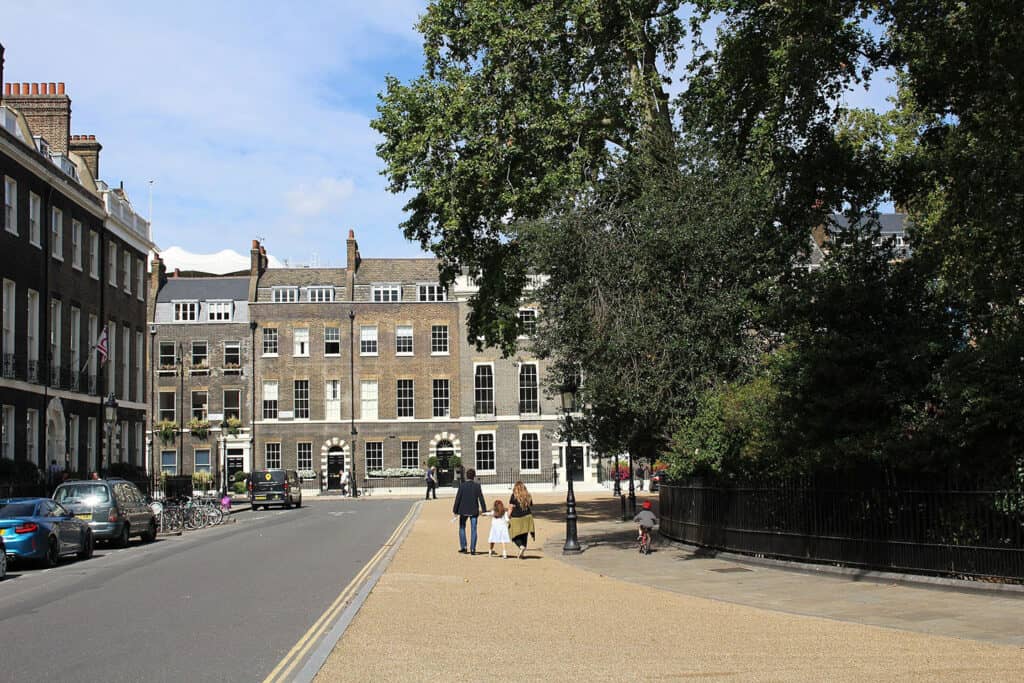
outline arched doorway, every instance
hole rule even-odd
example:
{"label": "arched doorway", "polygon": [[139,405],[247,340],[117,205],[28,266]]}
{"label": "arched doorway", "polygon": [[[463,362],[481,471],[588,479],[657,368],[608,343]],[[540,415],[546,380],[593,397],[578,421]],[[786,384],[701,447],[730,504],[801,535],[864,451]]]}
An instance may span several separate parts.
{"label": "arched doorway", "polygon": [[330,490],[341,490],[341,476],[344,470],[345,462],[345,456],[344,449],[340,446],[335,445],[330,447],[327,452],[327,488]]}
{"label": "arched doorway", "polygon": [[435,450],[437,461],[438,485],[444,486],[451,485],[455,477],[455,469],[452,462],[455,455],[455,448],[451,441],[443,439],[436,444]]}

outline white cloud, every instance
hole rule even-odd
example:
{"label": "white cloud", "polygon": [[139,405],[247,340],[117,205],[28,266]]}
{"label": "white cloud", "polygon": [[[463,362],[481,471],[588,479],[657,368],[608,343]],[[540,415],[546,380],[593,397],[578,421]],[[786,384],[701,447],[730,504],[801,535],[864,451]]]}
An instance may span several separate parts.
{"label": "white cloud", "polygon": [[306,217],[318,216],[340,205],[354,193],[354,185],[351,179],[322,178],[312,183],[304,183],[286,193],[286,201],[289,208],[294,214]]}
{"label": "white cloud", "polygon": [[[213,253],[194,253],[177,246],[173,246],[161,251],[160,255],[169,273],[177,269],[184,271],[194,271],[213,274],[223,274],[242,271],[248,271],[250,267],[250,257],[230,249],[226,249]],[[278,268],[283,267],[282,262],[268,252],[268,263],[270,268]]]}

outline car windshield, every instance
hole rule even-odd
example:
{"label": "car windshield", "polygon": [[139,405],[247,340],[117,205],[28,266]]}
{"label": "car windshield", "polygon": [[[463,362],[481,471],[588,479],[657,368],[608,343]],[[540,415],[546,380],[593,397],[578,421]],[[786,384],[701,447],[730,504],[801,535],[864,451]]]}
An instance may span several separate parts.
{"label": "car windshield", "polygon": [[92,505],[109,502],[109,491],[106,485],[100,484],[83,483],[79,484],[66,485],[59,487],[54,496],[55,500],[60,503],[68,503],[72,504],[77,503]]}
{"label": "car windshield", "polygon": [[0,518],[29,517],[34,516],[36,505],[35,503],[28,503],[20,502],[18,503],[11,503],[0,505]]}

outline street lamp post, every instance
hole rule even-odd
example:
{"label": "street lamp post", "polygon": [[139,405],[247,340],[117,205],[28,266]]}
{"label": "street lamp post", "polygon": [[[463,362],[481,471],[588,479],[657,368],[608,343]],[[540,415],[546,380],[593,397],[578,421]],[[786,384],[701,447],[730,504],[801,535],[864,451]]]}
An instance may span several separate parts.
{"label": "street lamp post", "polygon": [[351,456],[350,478],[351,494],[353,498],[358,497],[358,489],[356,475],[356,440],[357,432],[354,421],[354,413],[355,407],[354,398],[355,394],[354,389],[354,322],[356,315],[354,309],[350,309],[349,315],[350,325],[350,430],[351,442],[350,446]]}
{"label": "street lamp post", "polygon": [[563,548],[563,554],[573,554],[582,552],[578,539],[576,503],[574,495],[573,479],[574,467],[574,457],[572,449],[572,420],[571,413],[575,406],[575,386],[570,385],[563,388],[561,395],[562,406],[565,418],[566,426],[565,430],[567,454],[566,463],[566,478],[568,486],[566,522],[566,538]]}
{"label": "street lamp post", "polygon": [[[106,457],[108,464],[112,462],[113,448],[113,438],[114,426],[117,420],[117,415],[118,403],[112,391],[104,405],[104,413],[107,430],[107,438]],[[102,458],[101,453],[101,461],[98,469],[101,477],[103,475]]]}
{"label": "street lamp post", "polygon": [[251,401],[250,416],[249,455],[250,464],[248,472],[253,472],[256,468],[255,438],[256,430],[256,363],[255,365],[256,351],[255,336],[258,325],[255,320],[250,320],[249,325],[251,334],[250,357],[251,365],[249,387],[250,385],[250,403]]}
{"label": "street lamp post", "polygon": [[629,453],[629,480],[628,495],[630,514],[636,516],[636,498],[634,485],[633,462],[633,456],[631,450]]}

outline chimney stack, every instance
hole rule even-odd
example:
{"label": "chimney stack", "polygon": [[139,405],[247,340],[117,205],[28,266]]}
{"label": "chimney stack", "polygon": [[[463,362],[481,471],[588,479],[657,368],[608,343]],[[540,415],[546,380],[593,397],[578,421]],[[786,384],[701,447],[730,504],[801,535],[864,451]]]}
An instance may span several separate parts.
{"label": "chimney stack", "polygon": [[78,154],[83,160],[90,171],[94,179],[99,180],[99,154],[102,149],[102,145],[96,141],[96,135],[72,135],[69,144],[69,151]]}
{"label": "chimney stack", "polygon": [[348,238],[346,242],[346,255],[347,259],[346,270],[346,282],[349,299],[354,299],[354,290],[355,276],[361,259],[359,253],[358,248],[353,229],[349,229]]}
{"label": "chimney stack", "polygon": [[35,83],[13,84],[10,94],[4,98],[7,104],[19,110],[25,117],[34,135],[41,135],[49,144],[52,150],[66,154],[69,150],[71,110],[71,100],[65,93],[65,83]]}

